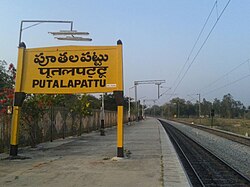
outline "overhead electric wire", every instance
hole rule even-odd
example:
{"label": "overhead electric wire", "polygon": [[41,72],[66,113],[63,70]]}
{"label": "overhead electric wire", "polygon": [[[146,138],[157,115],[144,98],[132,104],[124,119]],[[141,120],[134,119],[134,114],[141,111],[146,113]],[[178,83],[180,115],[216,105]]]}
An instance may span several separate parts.
{"label": "overhead electric wire", "polygon": [[231,0],[229,0],[225,7],[224,8],[219,16],[211,29],[206,38],[197,52],[195,56],[189,65],[187,69],[183,75],[181,79],[178,83],[174,90],[174,92],[175,92],[179,85],[182,81],[186,75],[188,71],[191,67],[194,62],[202,49],[206,43],[215,27],[220,19],[222,15],[227,7]]}
{"label": "overhead electric wire", "polygon": [[250,59],[247,59],[247,60],[238,65],[232,69],[228,72],[223,75],[217,79],[213,81],[206,86],[201,89],[200,92],[205,89],[210,87],[214,84],[221,80],[225,77],[227,76],[234,71],[243,65],[247,63],[249,63]]}
{"label": "overhead electric wire", "polygon": [[175,84],[181,75],[192,54],[202,34],[207,24],[209,19],[211,16],[213,12],[215,7],[216,7],[217,1],[218,0],[216,0],[206,20],[196,40],[186,60],[179,73],[173,84],[174,86]]}
{"label": "overhead electric wire", "polygon": [[189,70],[196,59],[204,46],[209,38],[212,32],[216,26],[218,22],[228,6],[231,1],[232,0],[228,0],[227,4],[225,6],[217,19],[210,31],[204,41],[199,49],[191,62],[185,72],[180,80],[174,89],[173,93],[173,95],[180,84],[182,82],[188,71]]}
{"label": "overhead electric wire", "polygon": [[238,79],[231,82],[220,87],[214,89],[208,92],[204,93],[203,94],[203,95],[207,95],[213,92],[221,89],[227,87],[240,81],[250,76],[250,74],[248,74]]}
{"label": "overhead electric wire", "polygon": [[188,94],[187,96],[191,98],[191,100],[187,100],[191,102],[192,101],[196,100],[197,102],[197,99],[191,96],[194,95],[198,95],[196,94]]}

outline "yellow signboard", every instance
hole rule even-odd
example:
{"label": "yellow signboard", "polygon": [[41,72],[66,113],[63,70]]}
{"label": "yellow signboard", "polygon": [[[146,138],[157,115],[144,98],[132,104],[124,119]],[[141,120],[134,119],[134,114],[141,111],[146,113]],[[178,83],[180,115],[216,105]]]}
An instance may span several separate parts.
{"label": "yellow signboard", "polygon": [[21,92],[30,93],[58,94],[79,93],[92,93],[111,92],[119,90],[123,90],[122,59],[122,48],[121,44],[116,46],[70,46],[54,47],[25,49],[22,66]]}
{"label": "yellow signboard", "polygon": [[86,93],[91,93],[114,92],[118,109],[117,114],[117,157],[124,157],[123,142],[123,78],[122,55],[122,43],[119,39],[116,46],[70,46],[52,47],[27,49],[23,42],[19,44],[18,57],[18,63],[16,79],[14,107],[12,119],[10,146],[10,156],[16,157],[18,152],[18,136],[19,120],[21,111],[21,107],[26,94],[30,93],[34,94],[38,93],[49,94],[63,94]]}

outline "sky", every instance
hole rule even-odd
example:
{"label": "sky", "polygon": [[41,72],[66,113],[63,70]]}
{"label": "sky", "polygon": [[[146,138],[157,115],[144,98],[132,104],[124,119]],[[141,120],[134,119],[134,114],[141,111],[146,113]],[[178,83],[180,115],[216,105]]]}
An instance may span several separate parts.
{"label": "sky", "polygon": [[[22,31],[22,39],[28,48],[67,45],[116,45],[117,40],[121,39],[123,43],[124,86],[125,96],[134,95],[134,81],[149,80],[163,80],[167,82],[162,84],[160,90],[161,97],[157,101],[158,106],[168,102],[174,97],[178,97],[195,102],[198,98],[197,94],[201,94],[201,98],[212,101],[216,98],[220,99],[229,92],[235,100],[239,100],[246,106],[250,106],[250,88],[249,84],[250,78],[250,30],[250,0],[231,0],[202,48],[201,47],[228,0],[218,0],[216,5],[196,46],[188,59],[188,57],[209,14],[216,1],[212,0],[128,0],[87,0],[58,0],[0,0],[0,34],[0,59],[16,65],[20,24],[21,20],[69,20],[74,22],[74,30],[89,32],[93,42],[67,42],[57,41],[47,32],[69,29],[69,24],[41,24]],[[149,100],[157,99],[157,85],[138,85],[138,97]],[[152,101],[147,101],[146,105],[152,105]],[[26,22],[25,26],[30,26]]]}

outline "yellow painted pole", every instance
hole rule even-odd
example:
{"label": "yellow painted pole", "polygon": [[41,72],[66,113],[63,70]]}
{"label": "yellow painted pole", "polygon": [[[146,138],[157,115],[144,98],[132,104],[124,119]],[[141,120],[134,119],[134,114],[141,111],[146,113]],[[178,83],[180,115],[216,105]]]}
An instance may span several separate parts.
{"label": "yellow painted pole", "polygon": [[118,157],[122,157],[124,156],[123,153],[123,141],[124,137],[123,126],[123,106],[118,106],[117,109],[118,110],[117,113],[118,116],[117,121],[117,149],[118,153],[117,151],[118,154],[117,155]]}
{"label": "yellow painted pole", "polygon": [[12,120],[11,130],[10,147],[10,156],[17,156],[18,152],[19,125],[19,123],[21,108],[25,95],[22,91],[22,80],[23,62],[24,58],[25,50],[26,47],[24,43],[20,43],[18,51],[17,73],[16,76],[15,93]]}
{"label": "yellow painted pole", "polygon": [[18,127],[20,116],[21,108],[17,106],[14,106],[13,109],[12,125],[11,131],[11,135],[10,144],[14,146],[14,145],[18,145],[18,139],[19,127]]}
{"label": "yellow painted pole", "polygon": [[123,122],[123,99],[124,101],[123,92],[123,65],[122,48],[122,44],[121,40],[119,40],[117,41],[118,49],[118,63],[119,65],[118,70],[117,72],[119,76],[118,81],[118,90],[114,92],[117,105],[117,157],[124,157],[124,141]]}

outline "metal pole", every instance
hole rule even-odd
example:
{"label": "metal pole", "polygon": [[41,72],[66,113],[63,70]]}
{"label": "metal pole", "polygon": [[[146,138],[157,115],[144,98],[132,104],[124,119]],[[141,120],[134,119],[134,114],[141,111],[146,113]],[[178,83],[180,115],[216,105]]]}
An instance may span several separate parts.
{"label": "metal pole", "polygon": [[15,93],[15,97],[13,105],[13,111],[11,128],[10,147],[10,157],[17,157],[18,153],[18,149],[19,125],[21,110],[22,104],[24,100],[26,95],[25,93],[21,92],[22,82],[22,73],[21,73],[23,69],[23,61],[26,47],[24,43],[20,43],[19,45],[18,54],[17,71],[16,76]]}
{"label": "metal pole", "polygon": [[50,123],[50,127],[51,125],[50,130],[50,142],[54,141],[53,140],[53,107],[51,104],[50,110],[51,108],[50,115],[51,120]]}
{"label": "metal pole", "polygon": [[[22,38],[21,40],[22,36],[22,31],[31,27],[35,26],[40,23],[70,23],[71,26],[70,27],[72,32],[73,28],[73,21],[64,21],[48,20],[22,20],[21,22],[19,36],[19,43],[20,45]],[[25,28],[23,28],[23,23],[26,23],[24,22],[29,23],[37,23],[35,24],[34,24]]]}
{"label": "metal pole", "polygon": [[104,104],[104,93],[102,93],[102,99],[101,114],[101,123],[100,134],[101,136],[105,136],[105,129],[104,131],[105,127],[104,118],[105,117]]}
{"label": "metal pole", "polygon": [[123,148],[124,135],[123,130],[124,132],[123,121],[123,91],[114,91],[114,94],[117,106],[117,157],[124,157],[124,146]]}
{"label": "metal pole", "polygon": [[154,101],[154,118],[155,116],[156,110],[156,106],[155,105],[156,101],[154,99],[153,103]]}
{"label": "metal pole", "polygon": [[19,40],[18,44],[22,43],[21,42],[22,31],[23,21],[21,21],[20,27]]}
{"label": "metal pole", "polygon": [[137,104],[138,104],[137,108],[138,106],[138,115],[137,113],[138,117],[138,120],[140,120],[140,100],[139,98]]}
{"label": "metal pole", "polygon": [[[67,116],[63,121],[63,139],[65,139],[65,132],[66,126],[65,128],[66,124],[66,120]],[[66,111],[65,113],[65,108],[63,110],[65,116]],[[67,115],[68,115],[68,114],[67,113]]]}
{"label": "metal pole", "polygon": [[144,112],[145,100],[144,98],[143,102],[142,111],[142,115],[143,119],[145,119]]}
{"label": "metal pole", "polygon": [[170,118],[170,103],[168,106],[168,118]]}
{"label": "metal pole", "polygon": [[104,92],[102,95],[102,117],[104,120],[104,114],[105,116],[104,111]]}
{"label": "metal pole", "polygon": [[179,116],[180,112],[180,106],[179,108],[180,105],[178,100],[177,104],[178,110],[178,119],[180,115]]}
{"label": "metal pole", "polygon": [[80,125],[79,132],[79,136],[81,136],[82,132],[82,112],[80,115]]}
{"label": "metal pole", "polygon": [[139,121],[139,113],[137,99],[137,85],[135,82],[135,102],[136,106],[137,118],[136,116],[137,119],[135,120]]}
{"label": "metal pole", "polygon": [[212,102],[212,107],[210,115],[211,115],[211,129],[213,127],[214,119],[214,111],[213,104]]}
{"label": "metal pole", "polygon": [[196,94],[199,96],[199,122],[201,125],[201,105],[200,101],[201,97],[200,99],[200,94]]}
{"label": "metal pole", "polygon": [[129,94],[128,99],[129,97],[128,110],[128,122],[130,126],[131,118],[131,110],[130,112],[131,108],[131,104],[130,93],[130,88],[129,90]]}
{"label": "metal pole", "polygon": [[158,88],[158,100],[160,97],[160,84],[157,84]]}

